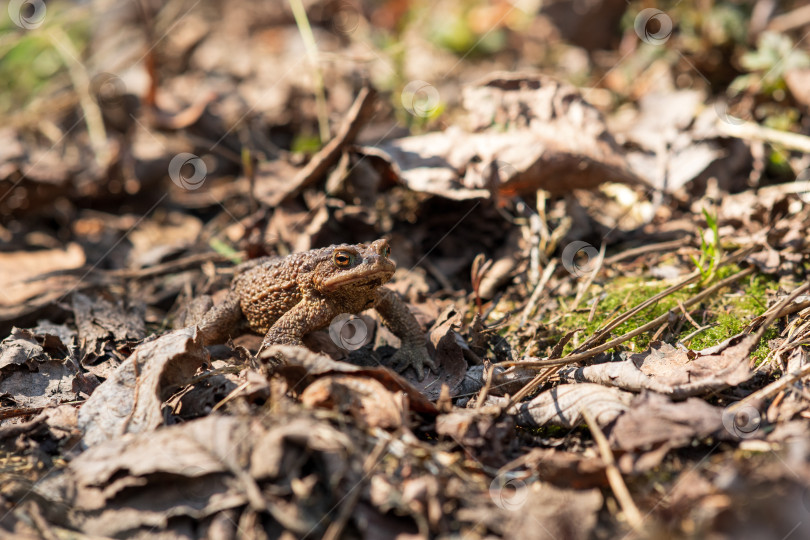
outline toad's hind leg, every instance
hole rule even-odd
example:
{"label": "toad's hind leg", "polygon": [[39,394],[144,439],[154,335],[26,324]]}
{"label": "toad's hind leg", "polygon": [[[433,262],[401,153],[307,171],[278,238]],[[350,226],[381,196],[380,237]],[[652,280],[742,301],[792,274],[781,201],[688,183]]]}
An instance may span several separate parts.
{"label": "toad's hind leg", "polygon": [[271,327],[265,335],[262,345],[263,349],[275,344],[290,345],[302,345],[302,339],[304,335],[329,325],[334,315],[333,311],[324,298],[305,298],[281,316]]}
{"label": "toad's hind leg", "polygon": [[234,337],[239,333],[242,316],[242,312],[238,296],[234,293],[230,292],[223,302],[215,305],[198,321],[187,321],[187,324],[196,322],[200,333],[207,345],[223,343],[230,337]]}

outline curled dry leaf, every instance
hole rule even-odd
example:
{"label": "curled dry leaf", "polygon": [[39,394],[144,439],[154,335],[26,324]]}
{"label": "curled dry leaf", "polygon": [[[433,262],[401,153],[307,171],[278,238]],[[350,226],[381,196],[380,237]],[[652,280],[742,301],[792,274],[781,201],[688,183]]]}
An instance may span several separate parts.
{"label": "curled dry leaf", "polygon": [[320,377],[332,374],[350,374],[354,376],[361,376],[370,377],[378,381],[387,389],[394,392],[401,391],[408,397],[410,409],[418,412],[437,413],[436,407],[418,390],[405,379],[389,369],[385,368],[358,367],[344,362],[336,361],[324,355],[313,352],[303,347],[280,345],[274,345],[264,350],[261,354],[261,358],[272,358],[280,356],[284,358],[285,364],[276,368],[276,372],[286,380],[291,389],[301,392]]}
{"label": "curled dry leaf", "polygon": [[389,429],[401,427],[406,417],[406,404],[402,393],[392,393],[381,383],[372,378],[347,375],[324,375],[308,386],[301,395],[301,402],[310,407],[331,408],[347,413],[357,420],[359,425]]}
{"label": "curled dry leaf", "polygon": [[740,334],[715,347],[702,351],[686,351],[660,341],[654,342],[646,352],[630,355],[626,361],[610,362],[583,367],[565,367],[559,371],[560,379],[566,382],[588,382],[615,387],[635,392],[650,390],[676,398],[700,395],[739,384],[751,378],[753,372],[749,367],[749,354],[758,342],[756,336]]}
{"label": "curled dry leaf", "polygon": [[125,307],[121,301],[112,302],[102,297],[93,298],[78,292],[73,295],[73,309],[80,338],[87,341],[88,350],[95,351],[98,344],[111,338],[117,341],[138,340],[145,338],[144,306],[136,305]]}
{"label": "curled dry leaf", "polygon": [[79,416],[79,427],[84,433],[83,443],[91,447],[103,441],[119,437],[124,433],[135,433],[153,430],[163,423],[162,402],[181,385],[187,383],[205,359],[204,347],[194,328],[174,331],[141,345],[118,367],[110,378],[96,388],[93,394],[81,408]]}
{"label": "curled dry leaf", "polygon": [[29,440],[33,439],[40,442],[48,437],[61,443],[70,444],[80,439],[80,433],[77,428],[77,409],[71,405],[64,404],[51,408],[47,408],[31,420],[25,422],[0,426],[0,444],[12,440],[17,449],[23,448],[23,441],[17,437],[24,436]]}
{"label": "curled dry leaf", "polygon": [[[651,392],[645,392],[633,399],[628,410],[618,418],[609,435],[609,440],[612,447],[632,453],[652,449],[641,456],[631,469],[637,471],[646,470],[657,465],[670,449],[690,445],[693,440],[715,435],[721,436],[732,435],[723,431],[723,408],[713,406],[698,398],[691,398],[681,402],[675,402],[665,396]],[[622,469],[630,468],[622,462]]]}
{"label": "curled dry leaf", "polygon": [[549,424],[569,428],[576,427],[584,421],[580,411],[586,406],[600,426],[605,426],[614,420],[627,410],[633,397],[630,393],[592,383],[580,383],[582,384],[563,385],[547,390],[528,402],[520,404],[517,408],[517,425],[533,427],[541,427]]}
{"label": "curled dry leaf", "polygon": [[73,389],[73,382],[78,370],[74,362],[53,358],[49,353],[65,347],[56,336],[35,334],[29,330],[15,328],[10,335],[0,343],[0,397],[9,398],[19,407],[30,408],[39,408],[72,400],[75,396]]}
{"label": "curled dry leaf", "polygon": [[[350,437],[328,424],[308,417],[282,419],[221,416],[217,414],[145,433],[131,434],[103,442],[87,450],[71,463],[66,471],[64,497],[72,509],[69,525],[90,534],[117,537],[130,537],[151,532],[156,528],[171,529],[172,519],[187,516],[202,524],[207,517],[241,507],[248,514],[259,512],[262,518],[281,525],[301,536],[318,530],[318,521],[329,508],[334,506],[343,494],[327,489],[316,489],[315,481],[338,481],[348,475],[346,460],[355,444]],[[345,479],[348,486],[357,485],[357,477]],[[264,492],[258,482],[270,484]]]}
{"label": "curled dry leaf", "polygon": [[249,457],[250,441],[248,426],[240,419],[215,415],[153,432],[125,436],[109,440],[87,450],[70,463],[68,471],[75,495],[72,503],[76,524],[89,534],[116,536],[145,527],[165,527],[170,517],[189,516],[199,519],[218,511],[243,505],[247,502],[246,490],[230,479],[233,466]]}

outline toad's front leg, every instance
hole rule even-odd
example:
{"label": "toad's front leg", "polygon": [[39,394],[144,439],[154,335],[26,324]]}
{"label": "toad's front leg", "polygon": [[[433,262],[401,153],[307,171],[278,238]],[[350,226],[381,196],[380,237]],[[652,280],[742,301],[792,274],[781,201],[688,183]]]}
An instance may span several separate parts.
{"label": "toad's front leg", "polygon": [[381,286],[376,292],[375,309],[381,316],[385,325],[401,340],[401,347],[393,357],[395,367],[400,373],[409,367],[413,367],[420,381],[424,378],[424,365],[428,366],[432,371],[437,372],[437,366],[428,354],[426,339],[418,322],[406,305],[394,291]]}
{"label": "toad's front leg", "polygon": [[303,346],[302,339],[304,335],[324,327],[330,323],[333,317],[333,311],[325,299],[305,297],[277,320],[266,333],[262,345],[262,349],[278,344]]}

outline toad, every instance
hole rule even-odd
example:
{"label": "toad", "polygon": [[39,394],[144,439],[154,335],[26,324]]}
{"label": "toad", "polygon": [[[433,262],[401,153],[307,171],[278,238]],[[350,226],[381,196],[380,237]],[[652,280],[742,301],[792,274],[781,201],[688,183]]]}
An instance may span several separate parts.
{"label": "toad", "polygon": [[421,381],[424,377],[424,368],[437,369],[427,350],[425,337],[416,319],[396,293],[383,286],[393,275],[397,265],[389,258],[390,250],[387,240],[381,239],[369,244],[341,244],[290,255],[284,258],[267,257],[247,262],[239,267],[225,301],[211,308],[202,318],[198,326],[207,344],[222,343],[237,332],[240,322],[246,319],[249,328],[264,335],[262,348],[275,344],[302,345],[303,335],[346,320],[346,314],[357,314],[373,307],[380,315],[384,323],[401,341],[401,347],[393,357],[395,368],[401,372],[412,366]]}

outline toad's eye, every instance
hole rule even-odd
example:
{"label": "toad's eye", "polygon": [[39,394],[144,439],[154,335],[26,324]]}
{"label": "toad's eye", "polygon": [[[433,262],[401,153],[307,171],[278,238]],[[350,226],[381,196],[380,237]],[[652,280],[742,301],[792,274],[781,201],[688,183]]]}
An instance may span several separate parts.
{"label": "toad's eye", "polygon": [[389,246],[384,246],[381,251],[381,255],[384,257],[388,258],[390,254],[390,250]]}
{"label": "toad's eye", "polygon": [[339,250],[334,252],[333,256],[333,260],[335,264],[339,267],[348,267],[353,265],[355,261],[355,255],[348,251],[343,250]]}

